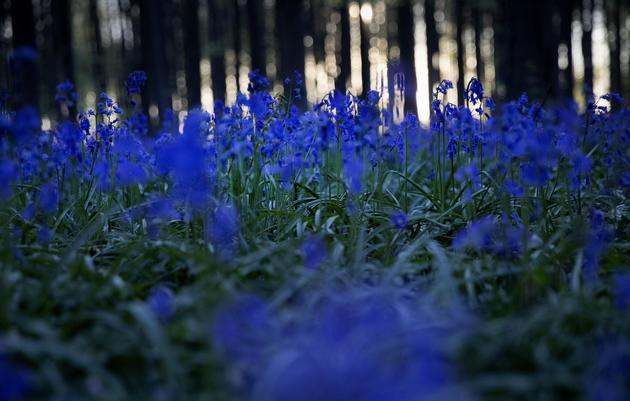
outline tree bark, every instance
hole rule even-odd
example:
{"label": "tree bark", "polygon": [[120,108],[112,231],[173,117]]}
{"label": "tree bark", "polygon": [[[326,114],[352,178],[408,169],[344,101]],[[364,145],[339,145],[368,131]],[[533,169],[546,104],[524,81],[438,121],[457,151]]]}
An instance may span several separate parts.
{"label": "tree bark", "polygon": [[610,76],[611,90],[612,92],[621,93],[623,92],[621,76],[621,35],[620,31],[621,23],[621,0],[611,0],[608,5],[607,9],[608,13],[608,18],[609,36],[612,40],[609,41],[611,46],[610,51]]}
{"label": "tree bark", "polygon": [[484,77],[485,79],[485,72],[484,65],[481,48],[481,38],[483,34],[484,25],[483,22],[483,13],[480,9],[480,5],[475,4],[472,11],[473,12],[474,30],[475,49],[476,69],[476,76],[479,81],[485,84]]}
{"label": "tree bark", "polygon": [[465,53],[463,35],[464,37],[464,6],[465,8],[464,0],[457,0],[455,5],[456,9],[455,11],[456,17],[456,38],[457,52],[456,50],[457,63],[458,77],[456,85],[457,93],[457,101],[458,105],[464,105],[464,99],[463,95],[466,84],[465,79]]}
{"label": "tree bark", "polygon": [[215,101],[225,102],[226,88],[226,73],[225,54],[227,46],[227,35],[226,35],[229,18],[226,2],[222,0],[208,1],[208,14],[210,42],[210,52],[211,76],[213,95]]}
{"label": "tree bark", "polygon": [[171,103],[167,65],[164,48],[165,43],[163,18],[164,14],[163,6],[163,2],[156,2],[149,0],[140,0],[141,32],[143,68],[148,73],[148,82],[144,89],[145,108],[148,108],[149,104],[155,102],[159,109],[160,113],[171,107]]}
{"label": "tree bark", "polygon": [[[304,14],[303,2],[300,0],[276,0],[276,31],[279,48],[280,58],[280,79],[292,78],[294,70],[304,75],[305,57],[304,45],[303,40],[304,36],[303,25]],[[306,105],[305,98],[305,94],[302,94],[301,99],[293,99],[292,103],[302,107]],[[287,86],[285,88],[285,96],[292,97]]]}
{"label": "tree bark", "polygon": [[251,63],[252,70],[257,70],[264,74],[266,70],[264,37],[265,33],[264,24],[264,8],[261,0],[247,0],[247,13],[249,29],[248,30],[249,36]]}
{"label": "tree bark", "polygon": [[399,36],[398,43],[400,50],[400,67],[401,71],[404,75],[405,81],[405,107],[407,111],[417,114],[416,97],[417,84],[416,84],[415,61],[415,27],[412,0],[403,0],[399,3],[397,16]]}
{"label": "tree bark", "polygon": [[57,82],[68,80],[74,81],[74,73],[72,43],[72,26],[71,16],[72,11],[68,0],[56,0],[51,3],[54,48],[55,54],[55,70],[56,74],[55,78]]}
{"label": "tree bark", "polygon": [[437,32],[435,17],[435,0],[425,0],[425,11],[424,18],[426,26],[427,46],[427,60],[429,76],[429,99],[431,99],[433,88],[440,80],[440,76],[439,65],[434,65],[433,60],[439,56],[439,36]]}
{"label": "tree bark", "polygon": [[92,68],[94,76],[94,83],[96,86],[96,92],[98,93],[106,90],[106,80],[103,67],[104,60],[103,47],[100,26],[100,19],[98,13],[97,0],[90,0],[88,5],[89,9],[89,17],[91,26],[93,53],[92,58]]}
{"label": "tree bark", "polygon": [[367,24],[361,19],[360,26],[360,41],[361,67],[362,89],[362,94],[367,94],[371,87],[370,82],[370,69],[369,50],[370,46],[369,41],[369,36]]}
{"label": "tree bark", "polygon": [[184,0],[184,40],[185,62],[186,91],[188,102],[188,108],[190,109],[201,106],[201,87],[200,62],[199,18],[198,17],[199,8],[198,0]]}
{"label": "tree bark", "polygon": [[560,87],[559,94],[565,98],[573,98],[574,79],[572,51],[572,31],[573,13],[575,8],[574,0],[562,0],[560,12],[560,24],[559,41],[567,48],[567,65],[565,69],[559,71],[559,79]]}
{"label": "tree bark", "polygon": [[15,109],[28,105],[37,107],[38,101],[38,83],[37,52],[35,33],[35,21],[33,11],[32,1],[11,1],[11,7],[10,11],[11,15],[13,36],[12,38],[14,51],[11,61],[12,89],[13,101]]}
{"label": "tree bark", "polygon": [[592,38],[593,16],[594,7],[593,0],[584,0],[582,8],[582,26],[583,30],[582,41],[582,50],[584,62],[584,88],[587,94],[592,93],[593,87],[593,71],[592,48]]}
{"label": "tree bark", "polygon": [[351,61],[350,32],[350,22],[348,5],[347,1],[342,0],[338,10],[341,18],[340,24],[341,36],[341,50],[339,55],[340,59],[338,62],[338,74],[335,80],[335,87],[337,91],[344,92],[347,90],[347,82],[349,81],[351,73]]}

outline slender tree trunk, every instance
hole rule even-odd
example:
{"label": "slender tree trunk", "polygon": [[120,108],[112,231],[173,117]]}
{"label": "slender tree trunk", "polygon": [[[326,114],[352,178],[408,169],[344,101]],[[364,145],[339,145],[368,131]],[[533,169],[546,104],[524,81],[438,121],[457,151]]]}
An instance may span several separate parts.
{"label": "slender tree trunk", "polygon": [[56,0],[51,3],[54,48],[55,54],[55,58],[56,81],[59,82],[66,80],[74,81],[73,53],[72,48],[72,20],[71,22],[72,11],[68,0]]}
{"label": "slender tree trunk", "polygon": [[432,96],[433,88],[440,80],[439,64],[433,62],[439,57],[439,37],[437,30],[435,16],[435,7],[434,0],[425,0],[425,11],[424,18],[426,26],[427,44],[427,60],[429,75],[429,99]]}
{"label": "slender tree trunk", "polygon": [[13,103],[16,109],[26,105],[37,107],[38,101],[38,75],[35,30],[35,21],[33,11],[32,1],[11,1],[11,14],[13,37],[12,36],[14,52],[11,62],[12,84]]}
{"label": "slender tree trunk", "polygon": [[232,31],[233,47],[235,58],[235,64],[236,76],[237,88],[240,81],[240,71],[242,44],[242,39],[241,35],[242,31],[241,26],[241,16],[242,14],[240,4],[238,1],[232,1],[233,6],[231,12],[231,18],[229,19],[233,21]]}
{"label": "slender tree trunk", "polygon": [[[305,53],[303,40],[304,36],[303,26],[304,14],[303,4],[301,0],[276,0],[276,31],[280,54],[280,76],[282,79],[291,78],[294,71],[304,74]],[[293,104],[300,106],[306,106],[304,93],[300,99],[293,99]],[[285,90],[285,96],[292,97],[287,87]]]}
{"label": "slender tree trunk", "polygon": [[369,36],[367,24],[361,19],[360,26],[360,39],[361,67],[362,89],[362,94],[367,94],[371,87],[370,82],[370,71],[369,48],[370,48],[369,41]]}
{"label": "slender tree trunk", "polygon": [[[554,31],[550,31],[553,12],[548,9],[549,4],[542,0],[532,0],[525,2],[505,2],[500,8],[495,30],[497,43],[495,54],[496,58],[498,84],[504,99],[512,100],[517,98],[521,93],[526,92],[535,100],[542,101],[555,94],[553,86],[558,79],[557,68],[557,44]],[[546,10],[542,14],[539,10]]]}
{"label": "slender tree trunk", "polygon": [[225,102],[226,88],[226,72],[225,55],[227,44],[227,28],[229,19],[229,15],[226,8],[228,6],[224,0],[208,1],[208,14],[210,41],[210,52],[211,76],[213,95],[215,101]]}
{"label": "slender tree trunk", "polygon": [[400,50],[400,68],[405,78],[405,107],[407,111],[417,114],[416,97],[417,84],[416,84],[415,61],[415,27],[412,0],[402,0],[399,5],[397,11],[398,29],[399,33],[398,42]]}
{"label": "slender tree trunk", "polygon": [[201,87],[200,62],[199,18],[198,17],[199,7],[198,0],[184,0],[184,39],[185,61],[186,90],[189,110],[201,105]]}
{"label": "slender tree trunk", "polygon": [[310,10],[313,28],[313,47],[315,59],[317,63],[324,62],[325,60],[325,48],[326,26],[326,22],[324,16],[328,16],[326,3],[318,0],[310,0]]}
{"label": "slender tree trunk", "polygon": [[94,53],[92,56],[92,68],[94,76],[94,83],[96,86],[96,93],[106,90],[106,81],[103,70],[103,64],[104,60],[103,53],[103,47],[100,26],[100,19],[98,13],[97,0],[90,0],[88,5],[89,9],[89,17],[91,26],[92,40],[92,44]]}
{"label": "slender tree trunk", "polygon": [[457,61],[458,78],[456,86],[457,92],[457,99],[458,105],[464,105],[464,98],[463,96],[465,88],[465,53],[463,35],[464,37],[464,6],[465,8],[464,0],[457,0],[455,5],[456,9],[455,11],[456,17],[456,29]]}
{"label": "slender tree trunk", "polygon": [[140,0],[141,32],[143,64],[143,69],[148,73],[148,84],[145,88],[144,99],[147,100],[144,104],[146,108],[151,103],[155,103],[159,109],[160,113],[171,107],[168,70],[166,65],[167,61],[165,55],[164,47],[165,43],[163,18],[164,12],[162,8],[164,4],[161,2],[156,2],[149,0]]}
{"label": "slender tree trunk", "polygon": [[350,78],[351,72],[351,66],[350,27],[350,22],[348,5],[347,1],[342,0],[338,10],[341,18],[340,26],[341,34],[341,50],[339,56],[340,60],[338,62],[338,74],[335,80],[335,89],[341,92],[345,92],[347,88],[347,84]]}
{"label": "slender tree trunk", "polygon": [[473,8],[474,33],[475,47],[476,71],[476,75],[480,82],[485,83],[485,74],[484,65],[481,48],[481,38],[483,34],[484,25],[483,20],[483,13],[480,9],[480,5],[475,4]]}
{"label": "slender tree trunk", "polygon": [[573,98],[573,92],[574,83],[573,72],[572,45],[572,27],[574,7],[574,0],[562,0],[560,11],[560,23],[559,42],[567,48],[567,65],[565,69],[559,71],[560,95],[565,98]]}
{"label": "slender tree trunk", "polygon": [[265,43],[264,38],[265,34],[264,21],[264,9],[262,0],[247,0],[247,13],[249,29],[248,29],[250,48],[251,63],[252,70],[258,70],[264,74],[266,70],[265,53]]}
{"label": "slender tree trunk", "polygon": [[584,62],[584,86],[587,93],[592,93],[593,87],[593,71],[592,48],[592,32],[593,22],[594,0],[584,0],[582,7],[582,26],[583,30],[582,41],[582,50]]}
{"label": "slender tree trunk", "polygon": [[620,32],[621,22],[621,0],[612,0],[607,4],[609,33],[610,41],[610,74],[611,92],[622,93],[621,66],[621,36]]}

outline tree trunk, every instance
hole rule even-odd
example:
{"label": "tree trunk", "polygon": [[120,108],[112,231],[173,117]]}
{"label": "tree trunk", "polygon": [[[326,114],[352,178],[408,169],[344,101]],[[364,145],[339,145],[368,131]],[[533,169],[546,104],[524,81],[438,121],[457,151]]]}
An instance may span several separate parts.
{"label": "tree trunk", "polygon": [[455,5],[456,9],[455,11],[456,17],[456,38],[457,52],[456,50],[458,77],[456,85],[457,93],[457,101],[458,105],[464,105],[464,98],[463,96],[466,83],[465,80],[465,53],[463,35],[464,37],[464,0],[457,0]]}
{"label": "tree trunk", "polygon": [[559,79],[560,87],[559,94],[565,98],[573,98],[573,92],[574,83],[573,72],[572,45],[572,28],[574,5],[574,0],[562,0],[560,11],[561,14],[559,38],[560,43],[566,47],[567,51],[567,65],[565,69],[559,71]]}
{"label": "tree trunk", "polygon": [[345,92],[348,89],[347,84],[350,79],[351,71],[351,57],[350,34],[350,24],[348,4],[346,0],[342,0],[338,10],[341,18],[340,24],[341,36],[341,50],[339,55],[340,59],[338,62],[338,74],[335,80],[335,89],[341,92]]}
{"label": "tree trunk", "polygon": [[[551,95],[555,95],[554,85],[558,79],[557,68],[557,44],[554,33],[549,31],[553,14],[545,0],[532,0],[525,2],[502,2],[495,25],[495,29],[497,44],[495,53],[497,69],[497,80],[503,100],[514,100],[522,93],[527,92],[533,100],[544,101]],[[542,14],[540,10],[546,10]]]}
{"label": "tree trunk", "polygon": [[11,1],[11,14],[13,37],[12,36],[14,54],[11,60],[12,86],[13,103],[16,109],[26,105],[37,107],[38,99],[38,74],[35,31],[35,23],[33,11],[32,1],[28,0],[22,1]]}
{"label": "tree trunk", "polygon": [[92,68],[94,76],[94,83],[96,86],[96,92],[99,93],[106,90],[106,81],[103,68],[104,59],[103,54],[103,47],[100,26],[100,19],[98,13],[97,0],[90,0],[88,5],[89,9],[89,17],[91,26],[92,40],[92,44],[94,53],[92,56]]}
{"label": "tree trunk", "polygon": [[594,7],[593,0],[584,0],[582,8],[582,26],[583,30],[582,41],[582,50],[584,62],[584,88],[586,93],[590,95],[593,89],[593,71],[592,48],[592,38],[593,16]]}
{"label": "tree trunk", "polygon": [[73,53],[72,48],[72,33],[71,8],[68,0],[56,0],[51,3],[54,48],[55,54],[55,70],[56,74],[55,78],[57,82],[68,80],[74,81]]}
{"label": "tree trunk", "polygon": [[[303,32],[303,4],[301,0],[276,0],[276,32],[280,55],[280,79],[292,78],[294,70],[304,75],[305,55],[303,40],[304,35]],[[300,99],[293,99],[292,103],[301,106],[305,106],[305,93]],[[285,87],[285,96],[291,97],[288,87]]]}
{"label": "tree trunk", "polygon": [[208,18],[209,24],[211,76],[213,95],[215,101],[225,102],[226,88],[226,76],[225,53],[227,46],[227,39],[228,15],[226,2],[222,0],[208,1]]}
{"label": "tree trunk", "polygon": [[362,94],[367,94],[371,87],[370,82],[370,69],[369,50],[370,46],[369,41],[369,36],[367,24],[361,19],[360,26],[360,39],[361,67],[362,89]]}
{"label": "tree trunk", "polygon": [[264,37],[265,33],[264,24],[264,9],[262,0],[247,0],[247,13],[249,29],[248,30],[250,47],[251,65],[252,70],[258,70],[264,75],[266,71],[265,50],[265,44]]}
{"label": "tree trunk", "polygon": [[483,13],[480,9],[480,5],[476,4],[473,7],[474,34],[475,46],[476,72],[477,79],[484,84],[486,84],[485,79],[485,73],[483,60],[481,48],[481,39],[483,32],[484,27],[483,20]]}
{"label": "tree trunk", "polygon": [[405,107],[407,111],[417,114],[416,97],[416,90],[417,86],[416,82],[415,63],[415,28],[413,8],[411,0],[402,0],[398,7],[397,19],[398,21],[398,43],[400,50],[400,67],[401,71],[404,75],[405,83]]}
{"label": "tree trunk", "polygon": [[437,32],[435,16],[435,0],[425,0],[425,11],[424,18],[426,26],[427,46],[427,60],[429,76],[429,99],[431,99],[434,86],[440,81],[440,77],[439,64],[432,62],[439,57],[439,36]]}
{"label": "tree trunk", "polygon": [[141,33],[143,64],[143,69],[148,73],[148,85],[145,86],[144,101],[145,108],[148,108],[149,103],[155,103],[159,109],[160,113],[171,107],[171,102],[166,62],[164,47],[165,42],[163,25],[163,3],[149,0],[140,0],[141,29]]}
{"label": "tree trunk", "polygon": [[241,28],[241,17],[242,13],[239,1],[232,1],[233,6],[231,10],[231,16],[230,20],[233,21],[232,32],[232,41],[233,49],[235,56],[235,76],[238,89],[240,78],[240,61],[242,47]]}
{"label": "tree trunk", "polygon": [[186,91],[188,102],[188,108],[190,109],[201,106],[201,87],[200,62],[199,18],[198,17],[199,8],[198,0],[184,0],[184,40],[185,62]]}
{"label": "tree trunk", "polygon": [[611,92],[621,93],[623,92],[621,76],[621,56],[620,58],[621,38],[620,30],[621,24],[621,0],[611,0],[607,6],[608,16],[609,37],[610,48],[610,76]]}

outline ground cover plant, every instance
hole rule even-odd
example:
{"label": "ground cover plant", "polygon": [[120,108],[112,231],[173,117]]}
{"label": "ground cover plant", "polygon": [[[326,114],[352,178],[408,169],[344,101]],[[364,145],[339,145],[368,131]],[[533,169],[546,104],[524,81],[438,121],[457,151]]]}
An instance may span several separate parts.
{"label": "ground cover plant", "polygon": [[[69,117],[43,132],[38,114],[30,107],[15,110],[5,101],[0,122],[0,400],[112,400],[493,400],[550,399],[620,400],[630,398],[630,205],[630,112],[617,94],[592,97],[582,112],[574,103],[546,108],[523,96],[512,102],[496,106],[475,78],[468,83],[464,105],[449,103],[450,81],[442,81],[434,92],[430,127],[422,126],[414,115],[387,109],[378,91],[361,98],[334,91],[308,112],[293,105],[301,96],[302,78],[297,74],[285,83],[293,88],[284,95],[270,93],[267,78],[252,72],[248,89],[232,106],[218,103],[212,111],[191,110],[181,125],[173,115],[163,116],[160,129],[152,130],[140,105],[140,89],[148,77],[138,70],[128,77],[124,99],[112,99],[103,93],[95,110],[79,110],[79,97],[69,81],[58,86],[57,105]],[[404,78],[398,77],[397,91],[404,91]]]}

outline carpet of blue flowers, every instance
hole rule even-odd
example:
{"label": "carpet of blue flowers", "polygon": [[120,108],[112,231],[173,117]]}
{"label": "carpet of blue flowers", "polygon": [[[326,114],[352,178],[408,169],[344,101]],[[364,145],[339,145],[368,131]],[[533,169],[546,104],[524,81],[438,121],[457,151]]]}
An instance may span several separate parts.
{"label": "carpet of blue flowers", "polygon": [[294,107],[303,80],[297,75],[284,83],[292,87],[283,95],[271,95],[267,79],[251,73],[248,93],[239,95],[235,105],[217,104],[213,111],[191,110],[181,123],[172,115],[162,115],[160,128],[151,128],[141,106],[140,89],[148,77],[142,72],[133,72],[125,83],[126,95],[118,100],[101,93],[96,109],[79,110],[80,99],[70,82],[59,84],[57,99],[62,118],[45,132],[34,108],[11,110],[3,103],[0,125],[0,400],[342,400],[628,400],[630,395],[630,114],[617,94],[591,98],[583,112],[574,104],[544,108],[526,97],[496,107],[475,78],[469,83],[463,106],[448,103],[451,82],[441,81],[434,94],[430,127],[422,126],[414,115],[388,109],[377,91],[360,98],[333,92],[307,112]]}

